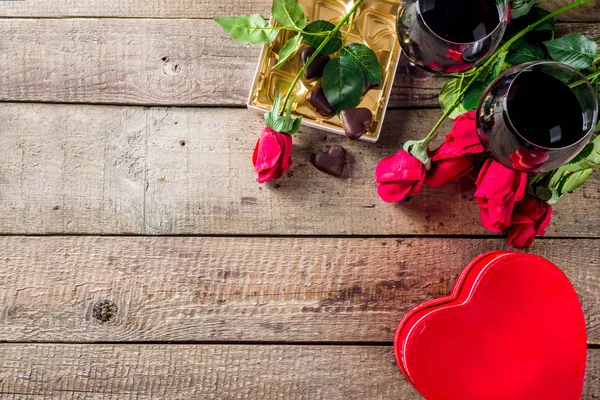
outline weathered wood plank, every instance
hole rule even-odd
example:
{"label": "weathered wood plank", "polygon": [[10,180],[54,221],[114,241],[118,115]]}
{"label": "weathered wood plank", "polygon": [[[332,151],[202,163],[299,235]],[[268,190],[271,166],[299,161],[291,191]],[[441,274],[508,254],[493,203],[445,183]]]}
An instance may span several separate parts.
{"label": "weathered wood plank", "polygon": [[[401,204],[384,204],[377,195],[373,172],[379,160],[395,152],[406,140],[424,136],[441,113],[437,110],[392,110],[388,113],[381,140],[378,144],[352,142],[343,137],[303,128],[295,140],[292,169],[277,183],[258,186],[250,160],[255,141],[263,125],[262,117],[241,109],[149,108],[34,104],[3,104],[0,113],[3,155],[0,159],[0,233],[61,233],[116,234],[127,233],[166,234],[294,234],[340,235],[455,234],[462,235],[489,234],[480,224],[477,206],[472,202],[473,176],[441,189],[425,189],[418,198]],[[596,175],[584,188],[562,199],[555,208],[555,217],[547,235],[565,237],[597,237],[600,214],[592,205],[600,198],[600,180]],[[310,162],[312,154],[334,144],[342,144],[350,153],[347,179],[335,179],[316,170]]]}
{"label": "weathered wood plank", "polygon": [[[506,247],[504,240],[458,239],[192,238],[170,237],[5,237],[0,239],[0,341],[224,341],[228,340],[298,342],[322,341],[335,342],[392,342],[396,325],[407,311],[421,302],[448,294],[457,275],[467,262],[481,253]],[[587,320],[589,344],[600,344],[600,240],[539,240],[532,250],[558,264],[571,279],[580,296]],[[110,315],[99,316],[94,307],[107,299],[117,305]]]}
{"label": "weathered wood plank", "polygon": [[[89,0],[85,2],[74,0],[27,0],[27,2],[0,2],[0,17],[103,17],[140,18],[208,18],[258,13],[269,16],[272,0],[254,0],[250,1],[232,0],[218,1],[176,0],[119,0],[108,3],[102,0]],[[594,3],[573,10],[561,17],[563,20],[578,21],[600,21],[600,11],[598,5]],[[563,5],[568,4],[570,0],[541,0],[540,6],[553,11]]]}
{"label": "weathered wood plank", "polygon": [[71,108],[65,114],[58,108],[23,104],[1,106],[2,123],[0,129],[2,144],[2,156],[0,160],[0,207],[2,214],[0,225],[0,232],[5,233],[23,229],[30,232],[81,231],[95,225],[98,232],[140,232],[143,226],[144,174],[143,156],[146,139],[146,112],[140,108],[112,108],[108,114],[92,108],[81,109]]}
{"label": "weathered wood plank", "polygon": [[[312,346],[140,345],[110,345],[0,344],[0,392],[6,399],[28,399],[33,398],[56,399],[131,399],[140,400],[160,398],[177,399],[201,398],[206,399],[307,399],[384,399],[417,400],[422,398],[402,376],[395,363],[391,346],[362,347],[358,346]],[[600,394],[600,350],[588,350],[588,370],[582,400],[597,399]]]}
{"label": "weathered wood plank", "polygon": [[[240,44],[229,38],[215,22],[207,20],[112,19],[4,19],[0,21],[0,64],[3,68],[0,78],[0,101],[25,101],[160,105],[226,105],[241,106],[245,105],[258,58],[259,47]],[[403,60],[398,72],[390,102],[391,107],[417,106],[437,106],[437,95],[445,79],[426,73]],[[600,24],[559,24],[559,33],[575,31],[588,33],[593,37],[600,36]]]}

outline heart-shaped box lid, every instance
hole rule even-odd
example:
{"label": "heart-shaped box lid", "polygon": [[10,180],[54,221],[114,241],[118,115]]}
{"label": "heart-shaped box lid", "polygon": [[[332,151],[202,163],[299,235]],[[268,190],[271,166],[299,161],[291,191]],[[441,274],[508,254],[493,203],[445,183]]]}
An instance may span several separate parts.
{"label": "heart-shaped box lid", "polygon": [[575,400],[581,397],[585,373],[587,345],[585,321],[578,297],[570,281],[558,267],[539,256],[503,251],[497,251],[480,256],[467,265],[458,278],[450,295],[421,304],[406,314],[398,326],[394,343],[397,362],[408,381],[428,400]]}

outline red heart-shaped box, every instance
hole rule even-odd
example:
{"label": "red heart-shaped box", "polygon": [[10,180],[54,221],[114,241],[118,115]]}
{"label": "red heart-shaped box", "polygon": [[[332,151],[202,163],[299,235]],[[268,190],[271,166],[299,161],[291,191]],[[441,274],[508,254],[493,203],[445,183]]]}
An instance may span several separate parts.
{"label": "red heart-shaped box", "polygon": [[407,313],[398,326],[394,343],[396,359],[406,379],[428,400],[575,400],[581,397],[585,375],[587,343],[584,315],[577,295],[570,281],[558,267],[539,256],[503,251],[484,254],[472,261],[460,274],[450,296],[423,303]]}

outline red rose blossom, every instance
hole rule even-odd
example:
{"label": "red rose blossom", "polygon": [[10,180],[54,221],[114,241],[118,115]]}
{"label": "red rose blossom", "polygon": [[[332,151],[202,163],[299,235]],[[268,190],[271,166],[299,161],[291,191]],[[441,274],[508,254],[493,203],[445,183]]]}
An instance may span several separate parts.
{"label": "red rose blossom", "polygon": [[261,133],[253,153],[252,161],[258,174],[258,182],[261,183],[280,178],[289,168],[292,162],[291,158],[292,146],[292,137],[287,134],[277,132],[266,126]]}
{"label": "red rose blossom", "polygon": [[459,157],[444,159],[432,163],[432,168],[427,174],[425,185],[436,188],[443,186],[466,175],[473,170],[473,165],[474,157],[468,153]]}
{"label": "red rose blossom", "polygon": [[451,132],[446,135],[446,143],[441,146],[445,146],[448,148],[443,153],[447,155],[459,156],[467,153],[474,154],[484,152],[484,149],[479,138],[476,123],[476,111],[469,111],[455,118],[453,122],[454,127]]}
{"label": "red rose blossom", "polygon": [[484,149],[479,140],[475,119],[475,112],[468,112],[454,119],[454,127],[451,132],[446,135],[446,141],[437,149],[432,153],[431,157],[433,162],[432,167],[428,174],[425,184],[431,187],[440,187],[469,173],[473,168],[473,164],[474,158],[471,154],[482,153]]}
{"label": "red rose blossom", "polygon": [[481,170],[476,182],[477,190],[475,193],[476,203],[480,205],[480,215],[483,226],[493,232],[503,232],[510,224],[512,215],[517,201],[520,201],[524,196],[527,183],[527,174],[522,172],[515,171],[492,159],[488,159]]}
{"label": "red rose blossom", "polygon": [[511,247],[521,249],[525,249],[530,247],[536,236],[543,236],[552,218],[552,207],[546,202],[531,196],[526,196],[523,200],[519,202],[513,215],[511,220],[511,224],[508,233],[508,242]]}
{"label": "red rose blossom", "polygon": [[388,157],[381,160],[376,169],[375,173],[376,181],[378,184],[378,193],[382,200],[386,202],[395,202],[403,200],[407,196],[413,196],[419,193],[424,183],[426,173],[426,169],[424,164],[405,150],[401,150],[393,156]]}

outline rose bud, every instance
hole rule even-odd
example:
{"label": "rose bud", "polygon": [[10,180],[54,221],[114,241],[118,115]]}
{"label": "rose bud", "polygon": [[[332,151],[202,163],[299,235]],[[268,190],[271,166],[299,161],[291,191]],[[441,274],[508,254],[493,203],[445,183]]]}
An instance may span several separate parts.
{"label": "rose bud", "polygon": [[258,182],[261,183],[280,178],[289,168],[291,164],[292,141],[292,137],[288,134],[276,132],[269,127],[265,127],[262,132],[255,147],[252,161],[258,174]]}
{"label": "rose bud", "polygon": [[512,217],[510,227],[508,231],[508,242],[511,247],[521,249],[525,249],[530,247],[536,236],[543,236],[547,227],[550,223],[552,216],[552,207],[546,202],[531,196],[526,196],[523,200],[519,202]]}
{"label": "rose bud", "polygon": [[424,164],[405,150],[401,150],[393,156],[382,159],[376,168],[375,175],[378,186],[378,193],[382,200],[386,202],[395,202],[403,200],[407,196],[413,196],[419,193],[423,185],[426,174],[426,168]]}
{"label": "rose bud", "polygon": [[516,203],[524,198],[527,181],[527,174],[522,172],[515,171],[492,159],[488,159],[485,163],[480,172],[476,183],[477,189],[475,193],[476,203],[480,205],[480,215],[483,226],[493,232],[502,232],[509,226]]}

